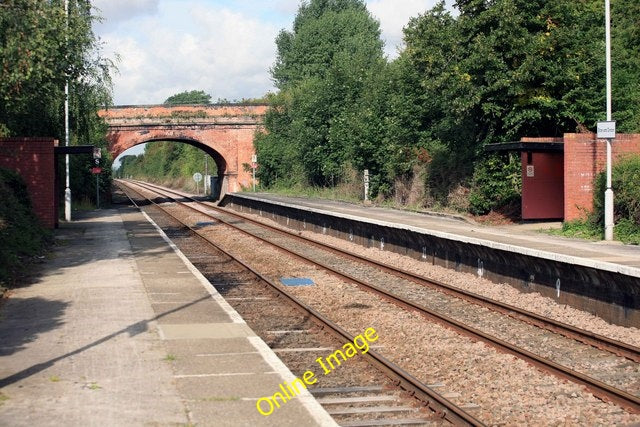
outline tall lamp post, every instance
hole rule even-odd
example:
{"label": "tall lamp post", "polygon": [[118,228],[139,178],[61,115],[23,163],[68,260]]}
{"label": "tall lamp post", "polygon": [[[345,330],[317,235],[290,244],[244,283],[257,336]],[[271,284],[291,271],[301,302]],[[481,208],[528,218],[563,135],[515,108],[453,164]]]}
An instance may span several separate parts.
{"label": "tall lamp post", "polygon": [[[71,201],[70,178],[70,161],[69,154],[65,154],[65,181],[66,185],[65,190],[65,221],[71,221]],[[65,129],[65,146],[69,146],[69,87],[68,74],[65,83],[64,119]],[[69,24],[68,15],[68,0],[65,0],[64,5],[67,29]],[[68,30],[65,36],[68,45]]]}
{"label": "tall lamp post", "polygon": [[[607,142],[606,157],[606,180],[605,201],[605,210],[604,214],[605,224],[605,240],[609,241],[613,240],[614,222],[614,211],[613,207],[614,197],[613,191],[611,187],[612,183],[612,141],[615,137],[615,122],[612,122],[611,91],[611,47],[610,34],[611,30],[610,25],[610,0],[605,0],[605,20],[606,54],[606,107],[607,121],[608,125],[603,127],[599,123],[598,130],[598,137],[605,137]],[[602,133],[601,130],[607,130]]]}

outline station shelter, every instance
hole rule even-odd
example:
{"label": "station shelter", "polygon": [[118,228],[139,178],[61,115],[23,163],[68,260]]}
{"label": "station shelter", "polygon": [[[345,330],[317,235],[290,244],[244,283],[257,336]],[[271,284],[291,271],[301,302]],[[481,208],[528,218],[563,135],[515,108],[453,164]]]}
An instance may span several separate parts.
{"label": "station shelter", "polygon": [[[606,168],[606,140],[598,139],[594,133],[571,133],[557,138],[522,138],[521,141],[486,145],[485,152],[519,152],[521,157],[522,189],[522,207],[521,216],[523,220],[544,220],[551,219],[567,221],[582,219],[593,209],[594,192],[594,183],[597,175]],[[612,144],[613,161],[631,154],[640,154],[640,134],[618,134]]]}

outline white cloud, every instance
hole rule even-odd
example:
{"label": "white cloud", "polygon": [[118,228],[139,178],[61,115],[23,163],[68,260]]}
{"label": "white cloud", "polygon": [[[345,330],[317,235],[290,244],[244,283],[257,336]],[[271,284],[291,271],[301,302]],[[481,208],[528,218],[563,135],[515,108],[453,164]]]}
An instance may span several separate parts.
{"label": "white cloud", "polygon": [[291,14],[292,16],[296,13],[298,9],[300,4],[300,0],[278,0],[274,2],[277,9],[283,13]]}
{"label": "white cloud", "polygon": [[159,0],[94,0],[92,3],[96,11],[96,15],[102,18],[102,22],[97,27],[98,31],[105,31],[120,23],[144,16],[157,14],[159,7]]}
{"label": "white cloud", "polygon": [[[276,55],[275,39],[281,28],[290,28],[300,4],[300,0],[275,0],[267,2],[260,0],[95,0],[95,6],[101,10],[106,22],[96,27],[96,31],[105,43],[105,54],[110,57],[120,56],[119,74],[114,77],[114,103],[119,104],[143,104],[160,103],[170,96],[185,90],[203,90],[217,98],[237,99],[261,96],[273,88],[269,72]],[[375,17],[379,19],[388,57],[395,58],[402,41],[402,29],[411,17],[425,12],[435,4],[436,0],[367,0],[368,8]]]}
{"label": "white cloud", "polygon": [[274,39],[279,31],[278,27],[230,10],[207,8],[201,3],[191,2],[183,6],[183,16],[172,16],[177,22],[185,19],[190,23],[177,32],[165,25],[159,25],[156,20],[137,21],[137,31],[141,37],[122,36],[117,32],[112,32],[102,37],[108,47],[119,54],[122,59],[118,66],[120,74],[114,77],[114,100],[118,104],[160,103],[173,94],[186,90],[204,90],[215,98],[240,99],[244,97],[260,97],[272,88],[268,70],[275,56]]}
{"label": "white cloud", "polygon": [[[389,58],[393,58],[397,57],[398,51],[402,46],[403,30],[404,26],[408,23],[411,17],[415,17],[426,12],[436,4],[438,0],[371,0],[366,2],[368,9],[380,22],[382,35],[385,42],[385,52]],[[451,4],[451,1],[446,2]]]}

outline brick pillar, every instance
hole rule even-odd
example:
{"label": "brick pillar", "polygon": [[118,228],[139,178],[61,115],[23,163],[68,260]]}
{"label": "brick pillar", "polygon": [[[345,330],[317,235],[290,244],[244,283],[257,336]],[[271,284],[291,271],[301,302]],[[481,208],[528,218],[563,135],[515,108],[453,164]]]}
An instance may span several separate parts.
{"label": "brick pillar", "polygon": [[53,228],[57,225],[55,187],[55,161],[54,148],[59,143],[52,138],[0,138],[0,166],[17,172],[24,180],[30,195],[33,208],[42,225],[48,228]]}

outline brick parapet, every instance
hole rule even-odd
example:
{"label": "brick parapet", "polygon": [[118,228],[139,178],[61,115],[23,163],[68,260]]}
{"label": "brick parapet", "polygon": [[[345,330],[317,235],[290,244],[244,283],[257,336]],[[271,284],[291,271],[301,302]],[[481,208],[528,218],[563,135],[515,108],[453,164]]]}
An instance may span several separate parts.
{"label": "brick parapet", "polygon": [[215,104],[211,105],[179,105],[175,106],[163,105],[118,106],[107,109],[100,110],[98,114],[109,122],[113,120],[143,120],[153,118],[164,118],[176,120],[184,119],[225,118],[247,117],[259,120],[265,115],[268,108],[266,104],[259,105],[237,104]]}

